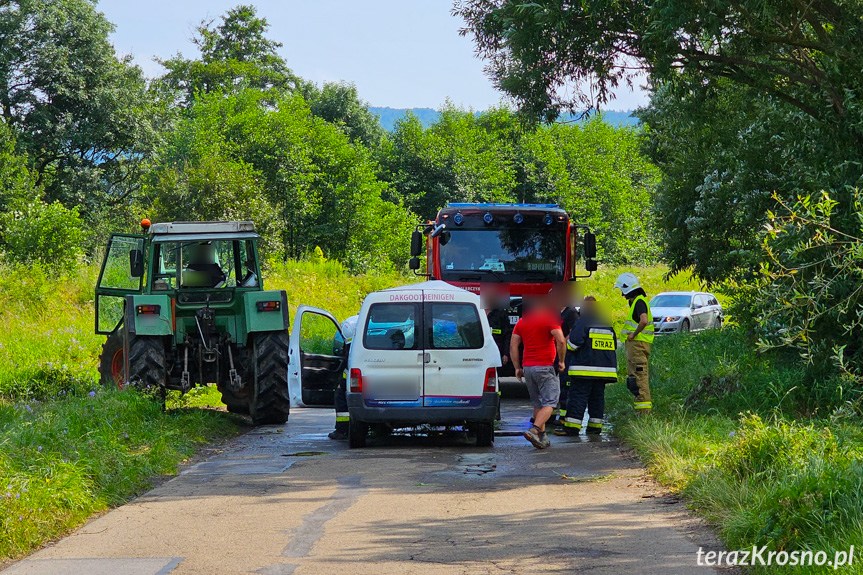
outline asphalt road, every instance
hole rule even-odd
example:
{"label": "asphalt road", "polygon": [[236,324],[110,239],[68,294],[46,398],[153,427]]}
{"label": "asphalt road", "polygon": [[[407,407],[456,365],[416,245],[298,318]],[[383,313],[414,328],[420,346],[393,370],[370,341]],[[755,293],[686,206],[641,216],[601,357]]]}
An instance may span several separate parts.
{"label": "asphalt road", "polygon": [[527,427],[530,410],[524,398],[504,401],[504,423],[493,448],[476,448],[461,433],[447,436],[395,436],[371,441],[367,449],[350,451],[345,443],[328,440],[335,414],[329,409],[296,409],[287,425],[257,428],[227,444],[209,458],[187,466],[179,475],[128,504],[92,520],[76,532],[3,571],[4,575],[161,575],[258,573],[264,575],[343,574],[629,573],[668,575],[710,571],[696,565],[697,548],[722,549],[709,530],[688,515],[685,505],[661,492],[634,459],[622,454],[615,441],[554,438],[552,448],[538,452],[517,434]]}

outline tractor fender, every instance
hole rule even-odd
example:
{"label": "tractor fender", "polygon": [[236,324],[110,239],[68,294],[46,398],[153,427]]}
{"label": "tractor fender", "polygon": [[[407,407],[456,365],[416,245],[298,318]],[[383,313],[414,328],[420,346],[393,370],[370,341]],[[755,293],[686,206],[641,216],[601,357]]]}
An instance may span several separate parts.
{"label": "tractor fender", "polygon": [[[244,306],[246,321],[246,333],[282,331],[289,329],[289,311],[286,292],[282,290],[269,290],[265,291],[247,292],[244,296]],[[278,309],[272,309],[272,302],[278,302]]]}
{"label": "tractor fender", "polygon": [[174,334],[171,298],[167,295],[126,295],[125,318],[124,322],[130,334],[142,336],[165,336]]}

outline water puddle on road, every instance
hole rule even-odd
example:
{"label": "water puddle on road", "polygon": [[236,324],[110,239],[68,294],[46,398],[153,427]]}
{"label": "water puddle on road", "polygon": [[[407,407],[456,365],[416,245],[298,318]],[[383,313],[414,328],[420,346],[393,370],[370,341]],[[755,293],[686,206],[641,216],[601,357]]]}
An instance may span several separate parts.
{"label": "water puddle on road", "polygon": [[493,454],[462,454],[457,457],[457,472],[463,475],[474,476],[481,476],[493,472],[497,469],[497,456]]}
{"label": "water puddle on road", "polygon": [[326,455],[328,452],[318,451],[302,451],[298,452],[285,454],[281,454],[282,457],[311,457],[315,456]]}

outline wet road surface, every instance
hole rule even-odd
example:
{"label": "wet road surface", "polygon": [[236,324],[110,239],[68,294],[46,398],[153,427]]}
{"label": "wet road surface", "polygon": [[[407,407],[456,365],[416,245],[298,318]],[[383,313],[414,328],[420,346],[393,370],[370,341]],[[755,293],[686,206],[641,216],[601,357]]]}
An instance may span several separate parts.
{"label": "wet road surface", "polygon": [[708,528],[688,515],[683,504],[661,492],[634,459],[624,456],[615,441],[553,437],[551,449],[538,452],[517,434],[527,428],[530,409],[525,399],[504,400],[503,421],[493,448],[476,448],[463,433],[428,436],[397,435],[371,440],[367,449],[355,450],[326,438],[335,418],[331,409],[295,409],[287,425],[257,428],[223,446],[220,453],[185,468],[180,475],[135,500],[93,520],[74,533],[3,571],[3,575],[161,575],[258,573],[263,575],[346,574],[630,573],[667,575],[711,571],[695,565],[697,548],[721,549]]}

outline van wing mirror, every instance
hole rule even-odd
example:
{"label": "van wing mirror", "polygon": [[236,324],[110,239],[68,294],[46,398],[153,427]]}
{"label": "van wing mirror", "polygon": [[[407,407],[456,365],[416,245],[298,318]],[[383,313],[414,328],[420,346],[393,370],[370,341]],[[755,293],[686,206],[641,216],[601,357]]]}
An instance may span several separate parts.
{"label": "van wing mirror", "polygon": [[411,256],[415,258],[421,255],[423,246],[423,235],[420,231],[416,230],[411,233],[411,243],[410,252]]}
{"label": "van wing mirror", "polygon": [[139,249],[134,249],[129,252],[130,277],[139,278],[144,275],[144,269],[143,252]]}

